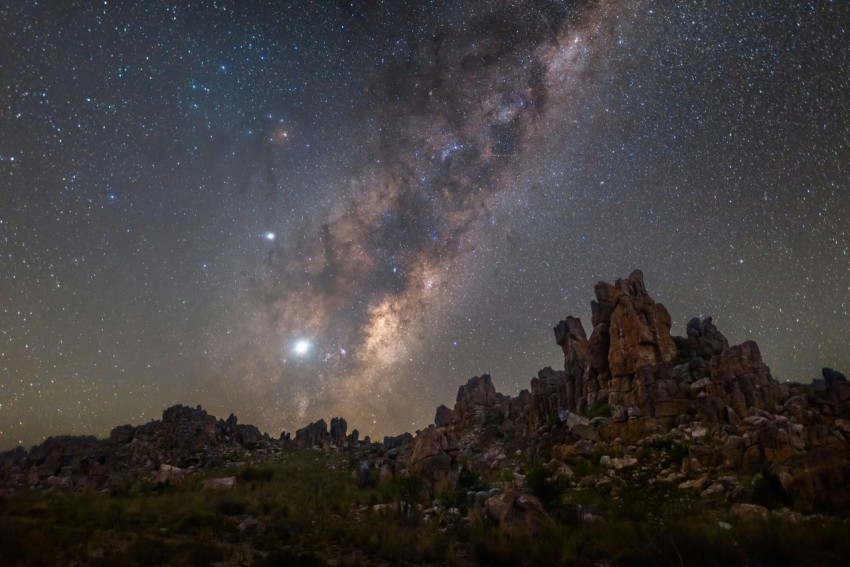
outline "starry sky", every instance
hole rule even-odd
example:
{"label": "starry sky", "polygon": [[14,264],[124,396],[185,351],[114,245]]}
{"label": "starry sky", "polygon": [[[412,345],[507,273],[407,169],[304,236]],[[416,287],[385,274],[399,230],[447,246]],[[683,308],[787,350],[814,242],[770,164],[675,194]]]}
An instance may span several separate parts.
{"label": "starry sky", "polygon": [[489,372],[500,391],[515,395],[543,366],[564,366],[550,329],[569,313],[582,317],[588,330],[593,285],[643,269],[650,294],[669,308],[678,335],[691,317],[711,315],[732,344],[754,338],[777,379],[808,382],[827,366],[850,372],[850,3],[842,1],[565,1],[254,1],[22,0],[0,4],[0,246],[0,450],[60,433],[106,435],[114,424],[147,422],[173,403],[200,405],[221,418],[231,413],[273,435],[337,414],[372,438],[423,428],[469,377]]}

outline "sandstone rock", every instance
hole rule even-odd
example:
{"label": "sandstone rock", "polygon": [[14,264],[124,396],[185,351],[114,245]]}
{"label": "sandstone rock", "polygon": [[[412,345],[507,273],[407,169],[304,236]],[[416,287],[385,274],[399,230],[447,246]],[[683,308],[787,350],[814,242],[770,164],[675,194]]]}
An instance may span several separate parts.
{"label": "sandstone rock", "polygon": [[748,341],[732,347],[711,358],[710,365],[711,382],[705,390],[708,394],[724,401],[741,417],[747,415],[749,407],[753,407],[775,412],[778,405],[784,401],[783,389],[771,377],[768,367],[763,363],[759,349],[754,341]]}
{"label": "sandstone rock", "polygon": [[723,459],[723,467],[730,469],[737,469],[742,466],[744,458],[745,444],[742,437],[734,435],[729,435],[725,441],[722,449]]}
{"label": "sandstone rock", "polygon": [[741,503],[737,503],[732,505],[729,513],[735,518],[741,520],[767,520],[770,514],[769,510],[763,506],[753,504]]}
{"label": "sandstone rock", "polygon": [[784,507],[771,511],[771,515],[784,523],[793,524],[797,524],[802,523],[804,519],[803,515],[799,512],[788,509]]}
{"label": "sandstone rock", "polygon": [[327,444],[330,440],[330,436],[327,429],[327,425],[323,418],[318,421],[311,423],[305,427],[297,430],[295,441],[296,445],[303,448]]}
{"label": "sandstone rock", "polygon": [[707,360],[729,348],[728,341],[720,332],[712,322],[712,318],[708,317],[705,319],[693,318],[687,325],[687,341],[692,355]]}
{"label": "sandstone rock", "polygon": [[135,428],[131,425],[127,424],[113,428],[110,433],[110,437],[109,438],[112,443],[119,444],[126,444],[131,442],[135,432]]}
{"label": "sandstone rock", "polygon": [[410,472],[424,479],[432,491],[438,483],[445,482],[453,486],[458,469],[456,459],[459,450],[453,431],[448,428],[436,428],[432,426],[419,431],[415,439],[413,451],[409,463]]}
{"label": "sandstone rock", "polygon": [[846,479],[850,478],[850,459],[846,445],[841,451],[825,447],[814,449],[802,454],[791,456],[778,470],[778,476],[784,490],[793,499],[794,508],[805,513],[813,513],[822,509],[845,510],[850,508],[850,495],[846,488]]}
{"label": "sandstone rock", "polygon": [[537,533],[548,524],[553,522],[545,511],[541,502],[535,497],[525,493],[514,491],[510,491],[493,496],[486,500],[485,505],[486,514],[498,527],[511,535],[527,534],[532,535]]}
{"label": "sandstone rock", "polygon": [[331,421],[329,434],[330,442],[338,446],[343,446],[347,444],[346,433],[347,435],[347,423],[345,419],[338,417],[333,417]]}
{"label": "sandstone rock", "polygon": [[456,399],[456,404],[454,410],[457,415],[459,420],[463,421],[473,408],[477,406],[486,407],[494,405],[497,400],[497,394],[489,374],[485,374],[479,377],[474,377],[468,380],[467,384],[459,388]]}
{"label": "sandstone rock", "polygon": [[722,498],[725,494],[726,489],[722,483],[717,482],[712,484],[707,488],[701,491],[700,495],[702,499],[709,500],[718,499]]}
{"label": "sandstone rock", "polygon": [[699,478],[683,482],[677,487],[681,490],[689,490],[702,491],[705,487],[708,482],[708,477],[703,476]]}
{"label": "sandstone rock", "polygon": [[157,484],[167,484],[175,486],[182,484],[186,476],[186,471],[174,466],[166,464],[161,464],[155,476],[154,481]]}
{"label": "sandstone rock", "polygon": [[632,374],[644,365],[672,361],[676,354],[676,347],[670,335],[671,319],[669,314],[662,304],[654,302],[646,291],[642,271],[636,270],[625,280],[616,280],[613,297],[615,304],[610,320],[610,350],[608,354],[609,373],[614,377]]}
{"label": "sandstone rock", "polygon": [[442,404],[437,408],[434,420],[434,425],[438,428],[454,425],[459,421],[456,413],[451,409]]}
{"label": "sandstone rock", "polygon": [[593,442],[597,442],[601,441],[600,434],[595,427],[579,423],[570,428],[570,433],[578,439],[587,440]]}
{"label": "sandstone rock", "polygon": [[204,479],[202,483],[202,489],[214,492],[226,492],[231,490],[234,488],[236,481],[236,477],[223,477],[221,478],[212,478]]}

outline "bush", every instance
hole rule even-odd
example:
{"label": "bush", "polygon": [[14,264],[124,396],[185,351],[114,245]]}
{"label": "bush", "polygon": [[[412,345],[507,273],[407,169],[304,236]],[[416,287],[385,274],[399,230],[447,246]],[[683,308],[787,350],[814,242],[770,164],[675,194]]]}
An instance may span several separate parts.
{"label": "bush", "polygon": [[257,467],[249,466],[239,475],[241,479],[247,482],[270,482],[274,476],[274,469],[270,467],[259,468]]}
{"label": "bush", "polygon": [[598,400],[584,412],[585,416],[591,419],[598,417],[609,417],[612,415],[610,406],[606,397]]}
{"label": "bush", "polygon": [[526,470],[526,482],[529,487],[547,508],[550,508],[557,503],[559,495],[557,488],[551,481],[551,472],[545,467],[541,465],[536,465]]}
{"label": "bush", "polygon": [[778,476],[772,469],[765,467],[760,474],[753,479],[751,497],[753,502],[769,508],[776,508],[791,505],[792,500],[784,489]]}
{"label": "bush", "polygon": [[245,514],[247,507],[247,502],[240,498],[231,496],[224,496],[214,501],[211,508],[218,513],[227,516],[235,516]]}

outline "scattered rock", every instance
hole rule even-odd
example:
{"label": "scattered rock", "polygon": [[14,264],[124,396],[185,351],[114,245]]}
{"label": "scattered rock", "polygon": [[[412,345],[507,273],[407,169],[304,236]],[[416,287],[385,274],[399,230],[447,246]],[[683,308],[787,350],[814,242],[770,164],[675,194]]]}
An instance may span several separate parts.
{"label": "scattered rock", "polygon": [[236,477],[223,477],[221,478],[208,478],[203,480],[202,485],[202,489],[216,492],[226,492],[231,490],[234,488],[236,481]]}
{"label": "scattered rock", "polygon": [[770,514],[769,510],[766,507],[754,504],[740,503],[736,503],[730,508],[730,513],[734,518],[742,520],[767,520]]}

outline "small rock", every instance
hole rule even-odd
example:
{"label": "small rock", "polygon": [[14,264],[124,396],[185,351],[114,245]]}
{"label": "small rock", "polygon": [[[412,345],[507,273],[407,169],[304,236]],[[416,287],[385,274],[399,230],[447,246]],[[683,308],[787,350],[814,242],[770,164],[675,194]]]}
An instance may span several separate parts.
{"label": "small rock", "polygon": [[224,477],[222,478],[209,478],[204,480],[202,484],[202,489],[220,492],[224,492],[232,490],[235,485],[236,479],[235,477]]}
{"label": "small rock", "polygon": [[684,482],[678,486],[679,489],[684,490],[695,490],[702,491],[707,483],[709,479],[706,477],[702,477]]}
{"label": "small rock", "polygon": [[766,507],[754,504],[740,503],[736,503],[731,507],[730,512],[732,516],[738,519],[745,520],[757,519],[760,520],[767,520],[769,516],[769,511]]}

